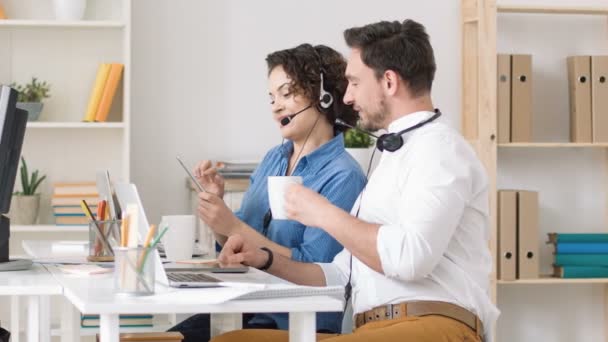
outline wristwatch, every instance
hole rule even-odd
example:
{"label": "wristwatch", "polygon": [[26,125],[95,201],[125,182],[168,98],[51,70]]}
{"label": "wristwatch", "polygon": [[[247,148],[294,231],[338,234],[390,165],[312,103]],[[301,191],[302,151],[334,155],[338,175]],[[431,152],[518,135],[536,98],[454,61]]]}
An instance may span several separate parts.
{"label": "wristwatch", "polygon": [[261,247],[260,249],[268,253],[268,258],[265,264],[258,269],[260,270],[266,270],[270,268],[273,262],[273,253],[269,248],[265,247]]}

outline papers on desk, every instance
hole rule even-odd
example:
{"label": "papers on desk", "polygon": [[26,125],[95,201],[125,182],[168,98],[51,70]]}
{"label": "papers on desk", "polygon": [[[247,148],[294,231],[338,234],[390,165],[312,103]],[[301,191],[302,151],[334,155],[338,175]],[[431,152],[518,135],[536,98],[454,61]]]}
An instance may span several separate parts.
{"label": "papers on desk", "polygon": [[86,276],[100,274],[109,273],[113,272],[113,268],[107,267],[101,267],[97,265],[90,265],[85,264],[81,265],[64,265],[57,267],[65,273]]}
{"label": "papers on desk", "polygon": [[206,304],[217,304],[232,300],[268,299],[273,298],[289,297],[312,296],[342,296],[344,292],[344,288],[340,286],[318,287],[283,284],[236,283],[227,283],[221,283],[223,287],[211,288],[181,289],[176,291],[162,293],[146,298],[141,298],[141,300],[149,300],[154,301],[154,297],[158,296],[169,297],[177,303],[190,303],[193,296],[199,299],[204,298]]}

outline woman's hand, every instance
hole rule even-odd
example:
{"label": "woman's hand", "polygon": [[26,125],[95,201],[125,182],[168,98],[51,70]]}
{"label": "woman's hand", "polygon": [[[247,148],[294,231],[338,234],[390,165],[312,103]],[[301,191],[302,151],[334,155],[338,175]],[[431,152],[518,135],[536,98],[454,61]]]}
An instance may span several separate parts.
{"label": "woman's hand", "polygon": [[202,192],[198,194],[199,199],[198,212],[200,219],[204,221],[215,233],[226,236],[232,235],[241,222],[227,206],[222,198],[210,192]]}
{"label": "woman's hand", "polygon": [[217,168],[212,165],[211,161],[207,160],[203,160],[198,163],[195,167],[193,171],[194,175],[204,188],[207,191],[215,194],[221,198],[223,198],[224,194],[224,180],[222,176],[218,172]]}

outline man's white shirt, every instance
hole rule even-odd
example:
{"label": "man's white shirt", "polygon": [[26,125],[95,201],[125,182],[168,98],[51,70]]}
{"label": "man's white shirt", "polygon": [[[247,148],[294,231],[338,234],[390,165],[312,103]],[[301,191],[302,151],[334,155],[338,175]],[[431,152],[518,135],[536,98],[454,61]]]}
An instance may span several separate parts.
{"label": "man's white shirt", "polygon": [[[379,163],[350,213],[355,216],[360,204],[359,218],[366,222],[381,224],[377,239],[377,248],[384,274],[380,274],[353,257],[352,261],[353,313],[360,313],[381,305],[420,300],[444,301],[456,304],[473,312],[481,319],[488,335],[500,313],[489,298],[489,285],[492,262],[488,246],[489,234],[489,207],[488,182],[485,170],[471,147],[457,131],[438,121],[434,121],[403,135],[404,146],[396,152],[383,152]],[[320,263],[326,278],[327,285],[346,285],[349,273],[350,252],[345,249],[330,263]],[[435,113],[427,111],[412,113],[392,122],[388,128],[388,132],[398,132],[428,119]]]}

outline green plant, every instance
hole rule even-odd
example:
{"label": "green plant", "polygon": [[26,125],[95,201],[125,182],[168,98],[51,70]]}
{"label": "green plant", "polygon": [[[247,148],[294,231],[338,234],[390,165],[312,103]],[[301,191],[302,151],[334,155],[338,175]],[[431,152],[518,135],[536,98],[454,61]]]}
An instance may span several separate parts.
{"label": "green plant", "polygon": [[373,145],[375,142],[373,138],[359,131],[354,129],[350,129],[344,133],[344,143],[346,148],[367,148]]}
{"label": "green plant", "polygon": [[21,177],[22,188],[22,192],[16,192],[15,194],[19,195],[30,196],[35,194],[38,187],[41,183],[46,177],[46,174],[39,178],[39,170],[35,170],[30,177],[25,159],[21,156],[22,165],[20,169]]}
{"label": "green plant", "polygon": [[34,76],[29,84],[21,85],[13,82],[10,87],[14,87],[19,93],[18,98],[18,102],[40,102],[44,99],[50,97],[50,85],[46,81],[40,82]]}

